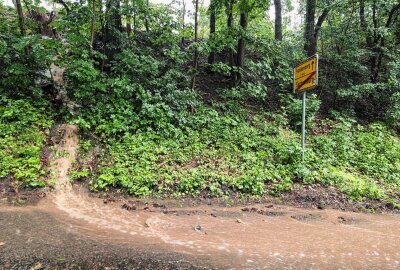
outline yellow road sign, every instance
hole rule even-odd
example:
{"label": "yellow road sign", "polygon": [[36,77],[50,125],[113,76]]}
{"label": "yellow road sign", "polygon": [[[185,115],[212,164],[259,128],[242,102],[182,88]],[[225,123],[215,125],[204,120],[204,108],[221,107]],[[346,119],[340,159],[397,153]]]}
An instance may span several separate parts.
{"label": "yellow road sign", "polygon": [[310,89],[318,85],[318,56],[316,53],[315,55],[309,58],[305,61],[294,68],[293,73],[294,76],[293,81],[293,91],[296,92],[300,92],[305,90]]}

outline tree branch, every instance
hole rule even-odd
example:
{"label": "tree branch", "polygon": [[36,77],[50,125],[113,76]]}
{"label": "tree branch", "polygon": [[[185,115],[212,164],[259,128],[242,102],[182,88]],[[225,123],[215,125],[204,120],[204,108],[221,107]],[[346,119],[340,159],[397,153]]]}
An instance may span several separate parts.
{"label": "tree branch", "polygon": [[322,13],[318,18],[314,31],[314,35],[317,36],[320,29],[323,23],[328,15],[330,10],[329,8],[325,8]]}
{"label": "tree branch", "polygon": [[66,10],[67,14],[70,12],[70,9],[64,0],[55,0],[56,3],[61,4],[64,8]]}
{"label": "tree branch", "polygon": [[391,10],[389,14],[389,16],[386,23],[386,27],[389,28],[391,25],[393,20],[394,23],[394,17],[396,14],[396,12],[400,10],[400,0],[397,5],[394,6]]}

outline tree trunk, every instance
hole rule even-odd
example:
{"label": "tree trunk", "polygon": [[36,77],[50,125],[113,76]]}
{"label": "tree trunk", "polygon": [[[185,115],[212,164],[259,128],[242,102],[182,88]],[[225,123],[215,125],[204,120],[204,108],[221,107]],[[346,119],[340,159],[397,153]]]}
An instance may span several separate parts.
{"label": "tree trunk", "polygon": [[122,31],[122,21],[121,10],[121,6],[120,1],[122,0],[114,0],[115,2],[115,9],[113,13],[114,21],[114,25],[116,29],[120,32]]}
{"label": "tree trunk", "polygon": [[126,26],[126,31],[128,36],[130,36],[130,35],[132,31],[131,19],[132,15],[130,11],[131,11],[130,7],[129,6],[129,0],[125,0],[125,6],[126,10],[127,10],[125,14]]}
{"label": "tree trunk", "polygon": [[91,28],[91,35],[90,48],[91,54],[92,56],[95,40],[95,35],[96,31],[95,27],[96,23],[96,0],[92,0],[92,11]]}
{"label": "tree trunk", "polygon": [[[382,61],[383,61],[385,42],[385,36],[379,34],[379,30],[380,26],[377,19],[381,16],[378,13],[378,7],[375,0],[373,2],[373,15],[374,29],[373,46],[372,50],[373,54],[371,58],[372,65],[371,66],[371,83],[375,83],[379,81],[379,77],[381,70]],[[385,26],[388,29],[392,27],[398,13],[400,9],[400,1],[392,7],[388,14],[388,17]]]}
{"label": "tree trunk", "polygon": [[367,25],[365,19],[365,0],[360,0],[359,15],[360,21],[360,25],[363,30],[366,31],[367,27]]}
{"label": "tree trunk", "polygon": [[244,68],[245,52],[245,36],[247,28],[248,21],[247,20],[247,16],[245,13],[241,13],[240,15],[240,19],[241,33],[239,41],[238,39],[237,56],[237,68],[238,66],[239,70],[237,73],[236,84],[241,82],[242,77],[241,79],[241,74],[240,70]]}
{"label": "tree trunk", "polygon": [[149,5],[150,7],[149,2],[149,0],[147,0],[147,5],[145,17],[145,22],[146,32],[149,32],[150,31],[149,26]]}
{"label": "tree trunk", "polygon": [[282,39],[282,9],[281,0],[274,0],[275,14],[275,40],[281,41]]}
{"label": "tree trunk", "polygon": [[[216,31],[216,14],[215,9],[212,2],[210,4],[210,38],[211,40]],[[208,60],[208,64],[213,65],[215,61],[215,52],[212,50],[209,55]]]}
{"label": "tree trunk", "polygon": [[21,36],[25,36],[26,35],[24,22],[24,18],[23,14],[22,7],[20,0],[15,0],[15,4],[18,17],[18,21],[20,30]]}
{"label": "tree trunk", "polygon": [[185,37],[184,39],[185,23],[186,9],[186,5],[185,0],[182,0],[182,6],[183,4],[182,11],[182,26],[181,35],[181,39],[180,44],[182,49],[184,47]]}
{"label": "tree trunk", "polygon": [[[374,28],[373,29],[373,36],[369,38],[371,39],[370,49],[372,53],[371,57],[370,58],[370,79],[372,83],[376,83],[376,69],[378,58],[379,50],[379,46],[380,44],[377,32],[378,28],[377,11],[377,5],[375,0],[373,1],[372,10],[372,19]],[[368,32],[367,35],[369,35]]]}
{"label": "tree trunk", "polygon": [[321,28],[323,23],[327,17],[329,13],[330,9],[329,8],[325,8],[320,16],[319,16],[316,24],[314,24],[315,18],[316,4],[316,0],[307,0],[306,13],[305,31],[304,36],[305,40],[304,49],[308,56],[311,56],[317,53],[317,49],[318,33]]}
{"label": "tree trunk", "polygon": [[197,46],[198,38],[198,16],[199,0],[196,0],[195,3],[194,24],[195,22],[194,29],[194,42],[196,43],[193,62],[193,69],[192,86],[192,90],[194,90],[196,86],[196,75],[198,67],[198,54],[199,54]]}
{"label": "tree trunk", "polygon": [[133,18],[133,31],[134,35],[135,35],[137,27],[136,16],[136,11],[134,11]]}
{"label": "tree trunk", "polygon": [[105,19],[106,17],[104,31],[105,31],[103,43],[105,55],[107,56],[106,62],[103,63],[107,65],[107,62],[112,61],[115,54],[118,53],[120,40],[118,35],[114,32],[122,32],[122,20],[120,12],[120,0],[107,0],[106,3]]}
{"label": "tree trunk", "polygon": [[308,54],[306,55],[311,56],[316,53],[316,40],[314,34],[315,28],[314,23],[315,25],[315,22],[316,0],[307,0],[306,3],[306,13],[305,28],[305,32],[304,36],[305,40],[304,51]]}
{"label": "tree trunk", "polygon": [[[228,7],[228,11],[227,26],[230,31],[232,30],[233,26],[233,4],[231,1]],[[230,47],[228,50],[228,59],[229,65],[232,69],[233,68],[235,64],[234,57],[234,53],[232,49]]]}

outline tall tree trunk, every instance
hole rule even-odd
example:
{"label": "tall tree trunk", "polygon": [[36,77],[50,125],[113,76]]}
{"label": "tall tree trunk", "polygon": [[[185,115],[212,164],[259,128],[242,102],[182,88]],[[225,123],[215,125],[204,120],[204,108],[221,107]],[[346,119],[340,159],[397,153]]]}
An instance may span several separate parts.
{"label": "tall tree trunk", "polygon": [[21,36],[25,36],[26,35],[24,22],[24,18],[23,14],[22,7],[20,0],[15,0],[15,4],[18,17],[18,21],[20,30]]}
{"label": "tall tree trunk", "polygon": [[194,90],[196,86],[196,75],[198,68],[198,60],[199,54],[197,46],[198,46],[197,41],[198,43],[198,16],[199,0],[197,0],[195,1],[195,5],[194,22],[195,22],[194,29],[194,42],[196,43],[193,61],[193,69],[192,86],[192,90]]}
{"label": "tall tree trunk", "polygon": [[360,0],[359,12],[360,24],[361,28],[365,31],[367,30],[367,26],[365,18],[365,0]]}
{"label": "tall tree trunk", "polygon": [[[232,31],[233,27],[233,3],[231,0],[228,5],[227,23],[228,30],[231,31]],[[232,48],[229,48],[228,51],[228,59],[229,65],[232,69],[234,67],[235,63],[234,56],[234,52]]]}
{"label": "tall tree trunk", "polygon": [[115,2],[115,8],[113,13],[114,21],[114,25],[116,29],[120,32],[122,31],[122,24],[121,7],[121,0],[114,0]]}
{"label": "tall tree trunk", "polygon": [[[213,1],[211,1],[210,6],[210,38],[211,40],[216,31],[216,14],[215,9],[213,3]],[[208,64],[212,65],[215,61],[215,52],[212,50],[209,55],[208,60]]]}
{"label": "tall tree trunk", "polygon": [[[385,40],[385,36],[379,34],[379,28],[382,26],[378,24],[378,19],[380,16],[378,13],[378,8],[376,0],[373,0],[373,20],[374,26],[373,51],[372,49],[373,54],[371,60],[372,64],[371,69],[371,83],[375,83],[379,81],[379,76],[381,71],[381,67],[384,55]],[[400,10],[400,1],[398,1],[391,9],[388,14],[387,20],[384,26],[388,29],[392,27],[398,14]]]}
{"label": "tall tree trunk", "polygon": [[150,31],[149,26],[149,9],[150,5],[149,4],[149,0],[147,0],[147,4],[145,18],[145,22],[146,32],[149,32]]}
{"label": "tall tree trunk", "polygon": [[106,0],[105,23],[104,32],[105,30],[105,36],[103,42],[105,50],[105,55],[107,56],[106,63],[113,60],[114,55],[119,51],[119,46],[120,42],[119,35],[115,32],[122,32],[122,20],[120,10],[120,0]]}
{"label": "tall tree trunk", "polygon": [[275,38],[276,40],[281,41],[282,39],[282,9],[281,0],[274,0],[275,14]]}
{"label": "tall tree trunk", "polygon": [[323,23],[327,17],[329,13],[330,9],[329,8],[325,8],[320,16],[319,16],[316,24],[314,24],[315,20],[316,0],[307,0],[306,7],[306,14],[305,31],[304,36],[305,40],[304,49],[308,56],[311,56],[317,53],[317,49],[318,33],[321,28]]}
{"label": "tall tree trunk", "polygon": [[315,25],[315,22],[316,0],[307,0],[306,3],[306,13],[305,28],[305,32],[304,36],[305,40],[304,51],[308,54],[306,55],[311,56],[316,53],[316,42],[314,34]]}
{"label": "tall tree trunk", "polygon": [[137,14],[136,16],[136,11],[134,11],[133,18],[133,32],[135,35],[137,28],[137,22],[136,18]]}
{"label": "tall tree trunk", "polygon": [[90,53],[92,56],[93,52],[95,40],[96,27],[96,0],[92,0],[92,11],[91,28],[91,34],[90,49]]}
{"label": "tall tree trunk", "polygon": [[186,9],[186,5],[185,0],[182,0],[182,24],[181,37],[180,46],[183,48],[184,47],[185,37],[184,38],[185,24]]}
{"label": "tall tree trunk", "polygon": [[377,5],[375,0],[374,0],[372,5],[373,23],[374,27],[372,41],[373,39],[372,46],[372,55],[370,59],[370,67],[371,71],[370,78],[371,82],[374,83],[376,82],[376,76],[375,78],[376,70],[377,56],[379,48],[378,47],[377,28],[378,28],[377,15]]}
{"label": "tall tree trunk", "polygon": [[239,41],[238,39],[237,58],[237,68],[238,66],[239,70],[237,73],[236,83],[240,83],[241,79],[241,74],[240,70],[244,68],[245,54],[245,38],[248,22],[246,13],[241,13],[240,15],[240,19],[241,33]]}
{"label": "tall tree trunk", "polygon": [[126,11],[125,15],[126,25],[126,31],[128,36],[130,36],[130,35],[132,31],[131,19],[132,15],[130,11],[131,11],[130,7],[129,6],[129,0],[125,0],[125,5]]}

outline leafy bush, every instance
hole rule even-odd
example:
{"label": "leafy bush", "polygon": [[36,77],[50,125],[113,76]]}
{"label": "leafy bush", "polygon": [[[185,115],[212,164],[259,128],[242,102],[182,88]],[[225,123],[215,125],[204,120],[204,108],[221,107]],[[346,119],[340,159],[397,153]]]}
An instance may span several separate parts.
{"label": "leafy bush", "polygon": [[[17,181],[22,181],[25,185],[33,187],[43,187],[45,183],[42,178],[44,171],[41,165],[40,152],[42,146],[45,141],[45,134],[42,130],[50,128],[53,123],[48,113],[49,109],[49,104],[23,100],[13,100],[1,97],[0,102],[0,179],[9,176],[13,176]],[[36,103],[36,106],[32,105]]]}
{"label": "leafy bush", "polygon": [[[287,116],[290,126],[295,129],[300,130],[302,123],[302,99],[295,98],[292,94],[280,94],[280,100],[282,109]],[[314,125],[314,118],[320,107],[321,102],[320,101],[315,94],[310,94],[312,95],[307,95],[306,102],[306,125],[312,128]]]}

